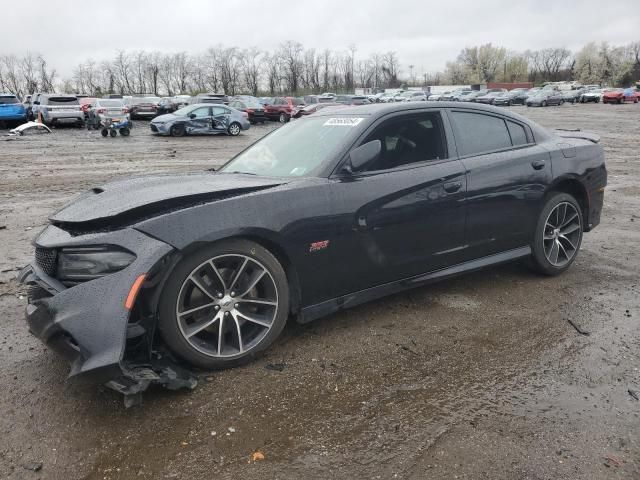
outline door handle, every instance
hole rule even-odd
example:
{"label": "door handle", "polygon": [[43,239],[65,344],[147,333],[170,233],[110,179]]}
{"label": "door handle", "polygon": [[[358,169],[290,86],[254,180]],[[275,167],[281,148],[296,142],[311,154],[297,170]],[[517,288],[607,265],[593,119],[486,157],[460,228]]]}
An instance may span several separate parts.
{"label": "door handle", "polygon": [[462,182],[450,182],[444,184],[444,191],[448,193],[454,193],[459,191],[462,187]]}
{"label": "door handle", "polygon": [[544,160],[536,160],[531,162],[532,167],[536,170],[539,170],[545,167],[546,163]]}

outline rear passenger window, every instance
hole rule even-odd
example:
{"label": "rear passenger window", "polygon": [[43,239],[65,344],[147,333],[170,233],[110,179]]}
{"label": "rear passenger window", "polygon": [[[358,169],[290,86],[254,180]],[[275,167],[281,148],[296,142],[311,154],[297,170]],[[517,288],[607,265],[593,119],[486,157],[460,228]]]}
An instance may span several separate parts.
{"label": "rear passenger window", "polygon": [[512,147],[511,139],[504,120],[498,117],[477,113],[454,111],[452,114],[455,131],[456,142],[460,156],[479,154],[486,152]]}
{"label": "rear passenger window", "polygon": [[507,125],[513,146],[517,146],[526,145],[529,143],[526,134],[524,127],[519,124],[515,123],[516,122],[507,121]]}

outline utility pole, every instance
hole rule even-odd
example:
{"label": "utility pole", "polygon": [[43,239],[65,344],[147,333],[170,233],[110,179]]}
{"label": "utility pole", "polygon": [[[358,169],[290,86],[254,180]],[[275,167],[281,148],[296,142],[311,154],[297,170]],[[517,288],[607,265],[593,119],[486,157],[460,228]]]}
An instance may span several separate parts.
{"label": "utility pole", "polygon": [[415,79],[413,73],[414,66],[412,63],[410,66],[409,64],[410,74],[410,83],[411,81],[414,85],[415,83]]}
{"label": "utility pole", "polygon": [[357,49],[355,44],[350,44],[349,49],[351,53],[351,83],[355,94],[355,53]]}

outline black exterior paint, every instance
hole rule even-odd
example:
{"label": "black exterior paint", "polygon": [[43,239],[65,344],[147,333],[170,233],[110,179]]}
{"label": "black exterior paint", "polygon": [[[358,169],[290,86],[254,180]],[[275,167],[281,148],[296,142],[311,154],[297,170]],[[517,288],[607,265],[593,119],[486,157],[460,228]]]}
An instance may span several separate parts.
{"label": "black exterior paint", "polygon": [[[125,353],[128,322],[138,321],[123,307],[126,295],[137,275],[155,270],[159,280],[145,286],[150,310],[146,324],[153,324],[155,304],[162,284],[182,255],[207,243],[234,236],[250,237],[273,251],[285,266],[297,296],[293,304],[299,321],[307,321],[388,294],[448,276],[529,255],[533,229],[546,193],[555,188],[573,192],[583,204],[588,230],[599,223],[606,177],[603,152],[593,136],[579,132],[550,132],[517,115],[492,107],[444,102],[430,102],[356,107],[317,115],[364,117],[332,161],[320,167],[312,178],[272,178],[209,172],[190,175],[153,176],[115,182],[90,191],[51,217],[52,223],[35,241],[39,248],[51,249],[73,245],[119,245],[135,253],[137,261],[120,272],[67,289],[33,265],[22,271],[23,283],[48,287],[55,295],[28,307],[27,316],[32,331],[46,343],[67,331],[78,345],[73,361],[72,375],[107,369],[130,368]],[[383,172],[347,175],[340,169],[350,150],[361,144],[378,123],[393,116],[411,114],[422,111],[441,112],[448,156],[439,160],[408,165]],[[454,109],[480,112],[509,119],[527,127],[529,145],[465,157],[458,156],[450,111]],[[326,248],[310,252],[310,244],[329,240]],[[152,326],[145,335],[153,336]]]}

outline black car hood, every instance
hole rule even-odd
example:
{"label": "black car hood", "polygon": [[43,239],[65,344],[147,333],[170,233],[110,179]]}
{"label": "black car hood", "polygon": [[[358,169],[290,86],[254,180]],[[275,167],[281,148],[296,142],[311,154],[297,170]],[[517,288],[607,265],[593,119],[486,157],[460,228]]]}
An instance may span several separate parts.
{"label": "black car hood", "polygon": [[159,175],[140,177],[112,182],[93,189],[77,198],[50,217],[51,222],[61,227],[73,228],[82,227],[82,230],[99,230],[110,227],[127,225],[166,212],[249,193],[283,184],[286,180],[279,178],[263,177],[241,174],[227,174],[208,172],[203,173]]}

